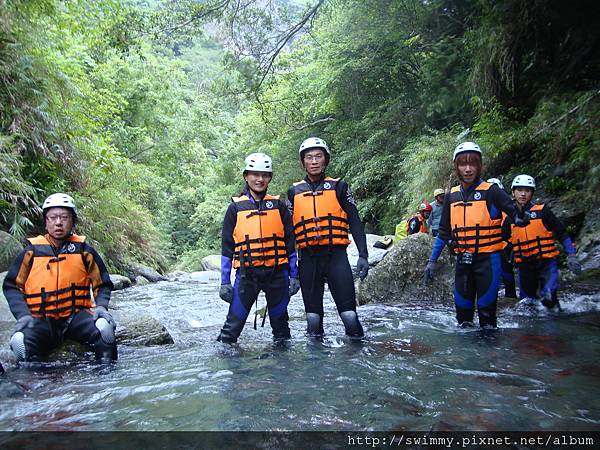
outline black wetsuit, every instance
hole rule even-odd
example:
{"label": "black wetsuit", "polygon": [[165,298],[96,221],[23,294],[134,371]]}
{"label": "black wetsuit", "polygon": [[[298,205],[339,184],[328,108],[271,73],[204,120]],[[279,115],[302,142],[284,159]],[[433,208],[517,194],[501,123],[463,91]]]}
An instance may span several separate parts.
{"label": "black wetsuit", "polygon": [[[322,334],[324,282],[327,282],[339,314],[348,311],[356,311],[356,296],[352,272],[348,259],[345,245],[320,245],[312,246],[299,250],[299,269],[301,289],[306,312],[320,315],[320,321],[317,334]],[[351,190],[345,181],[341,180],[336,185],[336,196],[340,205],[347,214],[347,218],[353,239],[357,246],[359,256],[368,260],[368,254],[366,237]],[[290,213],[293,215],[294,190],[292,186],[288,192],[288,197]],[[317,190],[322,181],[311,182],[307,175],[304,180],[308,183],[313,191]],[[361,328],[358,334],[362,335],[362,328],[357,321],[357,328]],[[349,329],[346,325],[346,332],[350,335]]]}
{"label": "black wetsuit", "polygon": [[[298,278],[295,245],[292,222],[285,201],[278,201],[278,207],[284,229],[284,237],[289,263],[272,267],[245,267],[237,269],[233,289],[233,299],[230,304],[226,320],[218,338],[221,342],[232,343],[236,342],[242,331],[253,304],[257,301],[260,290],[265,293],[270,323],[274,339],[278,340],[290,338],[289,321],[287,307],[290,300],[289,293],[289,277]],[[233,235],[237,220],[237,213],[235,204],[231,203],[228,208],[224,219],[222,233],[222,256],[221,264],[222,284],[229,284],[235,245]],[[248,192],[243,193],[256,204],[258,210],[264,210],[266,206],[264,199],[258,202]]]}
{"label": "black wetsuit", "polygon": [[[498,290],[500,285],[502,272],[500,252],[478,253],[474,254],[471,264],[462,263],[459,258],[456,267],[454,296],[457,320],[460,325],[472,324],[473,320],[476,301],[479,320],[479,325],[483,327],[487,326],[496,327],[497,323],[496,313]],[[492,185],[487,192],[485,199],[488,212],[492,219],[500,219],[502,212],[513,218],[516,214],[516,209],[510,197],[496,185]],[[436,261],[447,243],[452,247],[452,227],[450,219],[450,205],[452,194],[445,196],[439,229],[430,260]],[[467,201],[475,196],[475,188],[483,181],[479,180],[464,191],[461,186],[462,197]]]}
{"label": "black wetsuit", "polygon": [[[534,299],[548,297],[552,300],[547,304],[551,306],[558,304],[558,298],[557,293],[559,285],[559,275],[558,266],[556,258],[539,258],[516,263],[518,276],[519,294],[519,299],[529,298]],[[541,215],[542,224],[547,230],[551,231],[556,239],[560,240],[567,254],[575,254],[576,250],[569,236],[567,235],[565,227],[548,206],[544,204],[544,207],[536,213]],[[513,222],[508,216],[503,223],[502,229],[504,238],[508,240],[511,236],[511,226]],[[523,210],[518,210],[519,217],[523,217],[525,211],[529,211],[533,205],[530,201]]]}

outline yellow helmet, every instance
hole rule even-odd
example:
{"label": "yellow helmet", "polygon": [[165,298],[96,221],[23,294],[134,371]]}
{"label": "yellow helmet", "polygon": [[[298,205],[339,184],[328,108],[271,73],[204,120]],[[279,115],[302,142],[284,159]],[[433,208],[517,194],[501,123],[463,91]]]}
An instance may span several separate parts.
{"label": "yellow helmet", "polygon": [[433,194],[434,196],[434,198],[438,196],[439,195],[445,194],[445,191],[442,189],[438,189],[440,188],[436,189],[435,189]]}

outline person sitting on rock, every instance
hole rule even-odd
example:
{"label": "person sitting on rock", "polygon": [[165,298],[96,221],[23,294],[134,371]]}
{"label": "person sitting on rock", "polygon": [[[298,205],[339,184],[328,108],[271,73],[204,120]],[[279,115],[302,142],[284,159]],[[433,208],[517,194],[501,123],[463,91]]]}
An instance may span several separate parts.
{"label": "person sitting on rock", "polygon": [[423,201],[419,206],[415,215],[408,221],[407,228],[407,235],[410,235],[418,233],[428,233],[427,221],[432,211],[432,207],[427,201]]}
{"label": "person sitting on rock", "polygon": [[445,191],[439,188],[434,190],[434,200],[432,203],[432,209],[429,217],[427,220],[427,225],[433,237],[437,236],[439,232],[439,223],[441,218],[442,208],[444,201],[445,195]]}
{"label": "person sitting on rock", "polygon": [[319,338],[323,335],[323,300],[325,279],[329,287],[347,335],[352,339],[360,340],[365,335],[356,311],[356,295],[352,273],[347,254],[347,247],[350,243],[349,232],[351,232],[357,247],[359,256],[356,267],[361,281],[367,276],[369,270],[367,240],[350,187],[346,182],[338,178],[327,177],[325,173],[332,153],[325,141],[318,137],[309,137],[299,146],[299,158],[307,174],[303,180],[295,183],[288,191],[288,201],[293,220],[297,246],[299,250],[299,266],[300,280],[307,321],[307,333],[311,336]]}
{"label": "person sitting on rock", "polygon": [[472,327],[476,301],[480,328],[496,328],[497,324],[496,312],[498,291],[501,275],[501,252],[504,247],[502,236],[502,212],[515,219],[515,223],[522,227],[526,221],[517,217],[517,211],[508,194],[494,184],[481,180],[482,166],[482,151],[475,142],[463,142],[456,147],[453,155],[454,169],[461,184],[452,188],[450,193],[445,197],[439,231],[424,273],[426,279],[433,279],[436,263],[444,247],[448,245],[457,256],[455,275],[454,297],[457,321],[460,327]]}
{"label": "person sitting on rock", "polygon": [[[279,197],[267,194],[267,190],[272,177],[273,170],[271,157],[263,153],[252,153],[246,157],[243,172],[245,188],[239,197],[234,197],[225,214],[222,232],[221,285],[219,294],[222,299],[230,304],[226,320],[217,340],[226,343],[235,343],[242,331],[252,306],[256,301],[261,290],[265,293],[270,323],[274,339],[279,342],[290,339],[287,307],[291,296],[295,295],[300,288],[292,222],[287,206]],[[236,270],[234,286],[230,283],[232,265]]]}
{"label": "person sitting on rock", "polygon": [[95,352],[96,359],[105,362],[116,360],[118,355],[114,332],[116,325],[111,315],[107,312],[112,286],[110,278],[102,258],[83,236],[74,234],[74,227],[77,221],[77,209],[72,197],[63,193],[55,193],[45,199],[42,208],[47,233],[28,240],[28,244],[18,255],[8,271],[3,284],[3,291],[12,313],[17,320],[15,330],[10,340],[10,346],[18,361],[33,361],[40,360],[61,344],[66,338],[89,345]]}
{"label": "person sitting on rock", "polygon": [[529,216],[529,224],[523,228],[516,227],[509,216],[503,221],[503,235],[512,244],[514,259],[517,268],[520,299],[541,299],[541,303],[548,308],[560,308],[557,293],[559,277],[556,257],[560,254],[555,244],[555,238],[560,240],[568,256],[568,268],[576,275],[581,274],[581,267],[576,255],[576,250],[562,223],[554,214],[549,206],[544,204],[533,204],[532,199],[536,186],[534,178],[524,173],[515,177],[511,187],[518,211],[519,217]]}

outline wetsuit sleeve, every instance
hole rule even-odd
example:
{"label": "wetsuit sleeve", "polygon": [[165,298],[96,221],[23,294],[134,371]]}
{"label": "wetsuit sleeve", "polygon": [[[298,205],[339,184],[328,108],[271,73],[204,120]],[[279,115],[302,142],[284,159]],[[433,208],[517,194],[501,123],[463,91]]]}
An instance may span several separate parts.
{"label": "wetsuit sleeve", "polygon": [[292,186],[288,189],[286,205],[290,215],[290,217],[293,217],[293,212],[294,202],[293,204],[294,198],[294,190]]}
{"label": "wetsuit sleeve", "polygon": [[292,220],[291,216],[288,210],[287,203],[281,202],[280,205],[280,213],[283,225],[284,225],[284,236],[290,270],[290,278],[299,278],[297,263],[297,257],[295,247],[295,239]]}
{"label": "wetsuit sleeve", "polygon": [[554,235],[563,245],[567,254],[572,255],[576,254],[576,250],[571,238],[567,235],[565,226],[555,215],[550,208],[545,204],[542,210],[542,222],[546,228],[554,233]]}
{"label": "wetsuit sleeve", "polygon": [[337,191],[336,193],[341,206],[348,215],[348,220],[353,239],[357,247],[359,256],[368,260],[368,253],[366,237],[363,224],[360,219],[353,195],[348,184],[344,181],[340,180],[337,186]]}
{"label": "wetsuit sleeve", "polygon": [[221,284],[231,284],[231,279],[232,261],[235,247],[234,244],[233,233],[237,220],[237,215],[235,209],[235,205],[231,203],[226,212],[223,223],[222,232],[222,243],[221,266]]}
{"label": "wetsuit sleeve", "polygon": [[9,268],[3,284],[3,292],[13,315],[17,320],[23,316],[31,314],[27,305],[24,294],[24,286],[30,272],[33,258],[33,248],[29,244],[25,249],[20,252]]}
{"label": "wetsuit sleeve", "polygon": [[514,222],[515,216],[516,218],[518,212],[511,197],[502,189],[495,184],[490,187],[489,191],[488,210],[490,211],[490,215],[494,218],[492,211],[496,208],[500,211],[506,213]]}
{"label": "wetsuit sleeve", "polygon": [[508,242],[511,238],[512,230],[511,226],[513,222],[511,218],[507,216],[504,220],[502,224],[502,236],[503,240]]}
{"label": "wetsuit sleeve", "polygon": [[101,257],[93,247],[86,243],[84,247],[82,255],[92,287],[95,302],[97,306],[102,306],[108,309],[111,292],[113,288],[113,284],[110,279],[108,271]]}
{"label": "wetsuit sleeve", "polygon": [[414,217],[409,221],[408,225],[408,229],[407,234],[410,235],[418,233],[420,229],[420,224],[418,219]]}

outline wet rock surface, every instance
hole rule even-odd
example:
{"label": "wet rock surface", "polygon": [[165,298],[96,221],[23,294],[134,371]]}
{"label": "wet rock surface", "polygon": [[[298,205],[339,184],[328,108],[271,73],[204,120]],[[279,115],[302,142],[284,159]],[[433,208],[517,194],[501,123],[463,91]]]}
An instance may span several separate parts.
{"label": "wet rock surface", "polygon": [[434,238],[426,234],[421,233],[411,235],[394,245],[383,258],[379,264],[371,269],[368,276],[363,282],[359,282],[358,297],[359,305],[374,302],[430,303],[447,303],[452,301],[454,269],[451,263],[448,249],[444,250],[437,264],[435,280],[427,284],[423,278],[423,272],[431,253]]}

